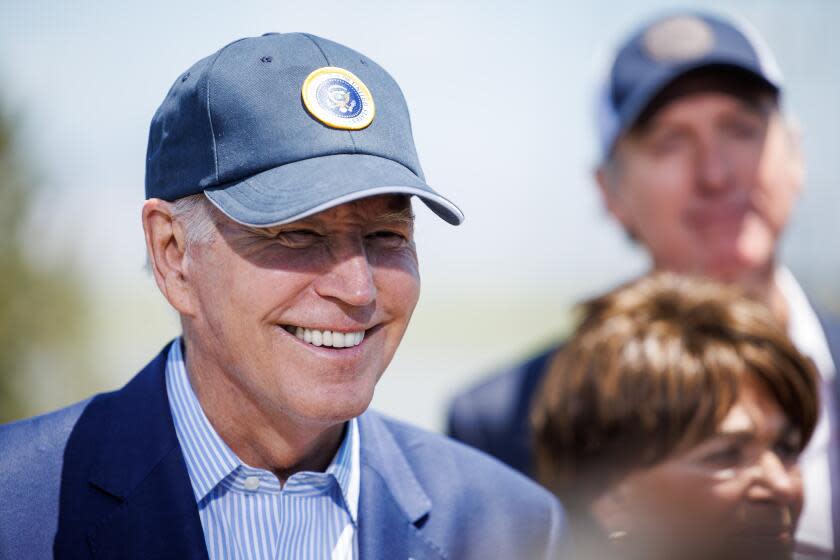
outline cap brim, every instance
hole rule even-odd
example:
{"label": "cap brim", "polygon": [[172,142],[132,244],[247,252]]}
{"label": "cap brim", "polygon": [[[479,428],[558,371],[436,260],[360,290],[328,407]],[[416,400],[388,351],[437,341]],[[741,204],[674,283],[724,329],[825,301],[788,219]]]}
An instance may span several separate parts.
{"label": "cap brim", "polygon": [[772,81],[758,69],[746,64],[741,59],[713,56],[677,66],[664,67],[659,73],[636,91],[625,103],[619,115],[618,132],[626,131],[634,125],[636,121],[656,96],[676,80],[693,71],[709,67],[728,67],[754,76],[764,82],[775,91],[780,91],[780,85]]}
{"label": "cap brim", "polygon": [[457,206],[437,193],[405,166],[386,158],[364,154],[337,154],[303,160],[271,169],[234,184],[205,189],[204,193],[219,210],[238,223],[255,227],[268,227],[293,222],[344,203],[368,197],[389,194],[417,195],[438,217],[453,225],[459,225],[465,218]]}

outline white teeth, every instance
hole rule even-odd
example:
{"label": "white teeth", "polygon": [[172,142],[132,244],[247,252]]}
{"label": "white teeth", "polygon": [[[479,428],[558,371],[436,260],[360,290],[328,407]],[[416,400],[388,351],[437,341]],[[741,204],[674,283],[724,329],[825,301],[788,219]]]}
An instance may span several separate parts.
{"label": "white teeth", "polygon": [[[333,347],[338,348],[342,348],[346,346],[345,341],[345,337],[344,333],[336,332],[332,332],[332,343]],[[350,334],[352,337],[352,333],[347,333]]]}
{"label": "white teeth", "polygon": [[323,331],[301,327],[290,327],[285,327],[287,331],[293,334],[299,339],[316,346],[326,346],[336,348],[345,348],[359,345],[364,338],[365,331],[358,331],[345,333],[327,330]]}

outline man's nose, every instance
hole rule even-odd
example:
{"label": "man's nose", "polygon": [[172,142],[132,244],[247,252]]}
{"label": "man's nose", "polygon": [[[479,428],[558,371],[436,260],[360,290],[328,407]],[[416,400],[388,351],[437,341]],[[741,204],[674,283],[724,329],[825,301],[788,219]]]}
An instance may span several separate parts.
{"label": "man's nose", "polygon": [[728,155],[720,143],[713,140],[704,143],[700,151],[697,165],[698,181],[700,189],[709,193],[714,193],[728,188],[731,183],[731,167]]}
{"label": "man's nose", "polygon": [[318,294],[323,297],[336,299],[355,307],[361,307],[372,303],[377,298],[377,290],[374,280],[373,268],[362,243],[358,243],[334,249],[332,263],[329,269],[322,274],[315,282],[315,288]]}

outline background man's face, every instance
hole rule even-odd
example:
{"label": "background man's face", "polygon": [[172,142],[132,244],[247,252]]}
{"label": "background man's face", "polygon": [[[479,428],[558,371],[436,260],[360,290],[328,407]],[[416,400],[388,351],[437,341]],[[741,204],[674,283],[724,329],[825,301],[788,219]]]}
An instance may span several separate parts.
{"label": "background man's face", "polygon": [[[233,386],[261,409],[302,422],[332,424],[358,415],[368,407],[376,383],[392,357],[404,333],[419,296],[419,277],[410,204],[406,197],[384,196],[344,204],[295,223],[259,231],[224,219],[212,244],[197,245],[187,263],[196,311],[184,326],[188,334],[187,363],[191,342]],[[328,347],[324,331],[343,333],[343,348]]]}
{"label": "background man's face", "polygon": [[710,91],[696,93],[675,99],[659,110],[646,127],[621,139],[616,146],[615,165],[602,185],[609,209],[633,236],[648,249],[657,268],[704,275],[725,281],[744,279],[767,270],[771,266],[779,237],[787,221],[801,185],[801,166],[795,140],[776,109],[760,109],[730,95]]}

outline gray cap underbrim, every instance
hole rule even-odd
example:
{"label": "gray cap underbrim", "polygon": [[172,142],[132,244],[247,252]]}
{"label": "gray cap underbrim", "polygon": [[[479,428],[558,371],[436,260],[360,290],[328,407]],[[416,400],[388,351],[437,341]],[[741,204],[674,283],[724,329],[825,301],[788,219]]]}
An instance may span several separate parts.
{"label": "gray cap underbrim", "polygon": [[403,194],[417,196],[437,215],[452,225],[459,225],[465,218],[457,206],[434,191],[405,166],[386,158],[364,154],[337,154],[306,159],[274,168],[228,186],[207,188],[204,193],[218,209],[236,222],[253,227],[268,227],[291,222],[348,202],[372,196],[388,194]]}

